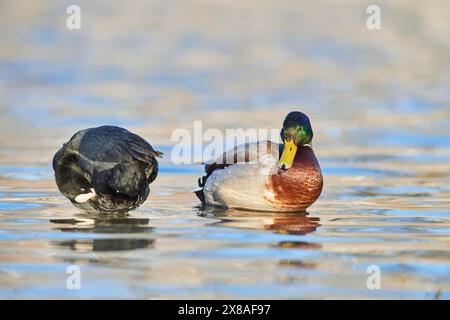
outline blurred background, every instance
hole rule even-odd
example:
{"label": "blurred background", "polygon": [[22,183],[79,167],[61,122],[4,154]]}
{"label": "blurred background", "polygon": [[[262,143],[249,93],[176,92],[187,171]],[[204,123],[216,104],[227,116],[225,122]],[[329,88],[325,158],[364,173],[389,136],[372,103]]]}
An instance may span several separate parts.
{"label": "blurred background", "polygon": [[[450,111],[449,25],[450,2],[443,0],[356,1],[243,0],[137,1],[1,1],[0,6],[0,214],[1,295],[8,297],[79,296],[145,297],[389,297],[438,298],[449,293]],[[314,129],[314,147],[326,179],[322,198],[310,209],[311,216],[320,217],[320,227],[306,228],[312,233],[302,239],[313,244],[282,247],[286,240],[273,228],[263,228],[247,215],[226,230],[208,227],[216,214],[196,213],[197,199],[189,192],[202,168],[172,165],[168,156],[162,161],[161,172],[152,189],[151,198],[135,216],[152,217],[149,228],[127,228],[129,221],[115,227],[83,229],[72,217],[77,213],[57,191],[51,166],[52,154],[79,129],[106,124],[123,126],[145,137],[154,147],[170,155],[172,131],[177,128],[192,129],[194,120],[202,120],[205,128],[280,128],[286,112],[299,109],[309,115]],[[59,287],[59,278],[49,272],[70,262],[106,267],[92,270],[106,291],[90,290],[75,294]],[[385,263],[387,292],[368,292],[361,280],[367,263]],[[68,30],[66,8],[73,3],[81,7],[81,30]],[[373,3],[381,8],[381,30],[368,30],[366,8]],[[112,242],[92,243],[107,229],[128,234],[127,242],[117,235]],[[174,251],[167,233],[179,235],[185,245]],[[305,218],[281,228],[285,234],[303,227]],[[67,220],[70,232],[49,222],[55,216]],[[138,272],[139,276],[129,278],[115,273],[122,268]],[[110,250],[126,250],[127,256],[110,255]],[[203,238],[204,248],[191,238],[200,233]],[[98,248],[108,252],[103,256],[89,256]],[[218,253],[237,244],[242,250]],[[144,269],[153,261],[152,278]],[[248,231],[259,240],[248,244]],[[190,277],[172,278],[177,272]],[[364,270],[358,276],[347,270]],[[307,281],[301,292],[296,286]],[[127,258],[139,259],[139,266]],[[42,274],[48,283],[43,289]],[[17,279],[22,279],[22,287],[17,287]]]}
{"label": "blurred background", "polygon": [[[192,126],[193,119],[203,120],[206,125],[222,128],[245,127],[279,127],[286,112],[298,108],[309,114],[316,129],[317,140],[333,139],[340,135],[352,135],[352,145],[373,143],[387,145],[407,144],[449,147],[449,107],[448,103],[449,71],[449,5],[447,1],[378,1],[381,11],[381,30],[368,30],[366,25],[368,1],[259,1],[135,1],[125,4],[119,1],[76,1],[81,9],[81,30],[66,29],[66,9],[72,1],[1,1],[0,98],[2,144],[14,146],[20,135],[26,135],[26,139],[41,139],[38,143],[53,146],[63,140],[48,140],[54,130],[66,137],[80,128],[108,123],[134,128],[156,143],[169,144],[172,128]],[[360,139],[367,133],[369,141]]]}

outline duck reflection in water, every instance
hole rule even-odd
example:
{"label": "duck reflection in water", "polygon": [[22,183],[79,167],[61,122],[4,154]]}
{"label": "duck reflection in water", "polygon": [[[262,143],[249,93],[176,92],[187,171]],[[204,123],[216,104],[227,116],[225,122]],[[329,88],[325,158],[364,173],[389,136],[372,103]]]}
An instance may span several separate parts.
{"label": "duck reflection in water", "polygon": [[275,216],[271,219],[266,219],[264,225],[264,229],[276,231],[278,233],[282,233],[300,235],[304,235],[315,231],[320,225],[320,219],[317,217],[307,217],[308,212],[302,215],[298,214],[284,214]]}
{"label": "duck reflection in water", "polygon": [[274,232],[295,235],[303,235],[314,232],[320,225],[320,221],[319,217],[308,217],[309,213],[305,211],[296,213],[282,213],[260,212],[249,211],[230,209],[208,209],[202,208],[197,214],[200,216],[210,218],[217,218],[221,220],[213,224],[230,227],[234,227],[248,229],[260,229],[269,230]]}
{"label": "duck reflection in water", "polygon": [[[212,224],[226,227],[250,229],[261,229],[281,234],[295,235],[300,236],[315,232],[317,228],[321,226],[319,217],[308,217],[309,213],[305,211],[296,213],[280,213],[258,212],[240,210],[222,209],[211,209],[201,208],[197,215],[204,217],[221,219],[221,220]],[[286,249],[313,250],[317,250],[323,247],[318,243],[289,239],[289,240],[278,242],[272,246]],[[284,259],[279,261],[279,265],[283,267],[293,267],[303,269],[314,269],[317,265],[313,262],[294,259]]]}
{"label": "duck reflection in water", "polygon": [[[303,215],[297,214],[290,214],[279,215],[273,218],[274,219],[263,226],[267,230],[273,230],[278,233],[294,235],[305,235],[309,233],[315,232],[320,225],[320,219],[317,217],[308,217],[306,211]],[[288,241],[281,241],[277,243],[277,247],[288,249],[311,250],[317,250],[322,248],[321,244],[304,241],[294,241],[290,240]],[[285,267],[292,267],[302,269],[312,269],[316,268],[316,264],[312,262],[308,261],[293,259],[284,259],[279,261],[279,265]]]}
{"label": "duck reflection in water", "polygon": [[[153,246],[154,240],[145,236],[139,237],[135,235],[143,235],[152,232],[153,228],[149,224],[149,219],[145,218],[133,218],[123,215],[122,216],[110,217],[92,213],[94,214],[82,215],[66,219],[51,219],[50,222],[57,225],[55,229],[65,232],[73,232],[87,233],[104,234],[109,236],[102,238],[86,238],[54,242],[58,246],[67,247],[74,251],[81,252],[104,251],[118,251],[138,249],[143,249]],[[110,234],[133,234],[133,237],[111,237]]]}

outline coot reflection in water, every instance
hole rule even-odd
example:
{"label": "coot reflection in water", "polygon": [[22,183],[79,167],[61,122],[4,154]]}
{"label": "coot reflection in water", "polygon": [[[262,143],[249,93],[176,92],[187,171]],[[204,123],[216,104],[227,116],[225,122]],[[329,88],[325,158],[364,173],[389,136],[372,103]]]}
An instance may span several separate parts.
{"label": "coot reflection in water", "polygon": [[138,249],[142,249],[150,247],[154,245],[154,239],[142,238],[136,238],[135,234],[150,233],[154,229],[149,225],[149,219],[145,218],[134,218],[126,216],[108,217],[97,214],[92,214],[86,215],[80,214],[79,216],[67,219],[51,219],[50,222],[59,225],[55,229],[65,232],[89,233],[102,234],[133,234],[133,238],[125,237],[89,238],[84,238],[53,242],[55,245],[69,248],[74,251],[80,252],[103,251],[118,251]]}

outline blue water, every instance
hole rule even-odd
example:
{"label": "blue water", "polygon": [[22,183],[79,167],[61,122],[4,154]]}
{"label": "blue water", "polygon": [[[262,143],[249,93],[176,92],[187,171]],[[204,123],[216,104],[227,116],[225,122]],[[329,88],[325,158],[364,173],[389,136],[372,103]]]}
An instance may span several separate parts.
{"label": "blue water", "polygon": [[[365,27],[365,6],[358,2],[343,6],[327,0],[311,3],[268,1],[257,3],[245,0],[231,4],[205,3],[132,2],[108,1],[108,7],[95,2],[78,1],[82,11],[82,30],[72,32],[65,27],[66,2],[32,4],[9,0],[1,2],[0,21],[8,24],[0,38],[0,276],[0,298],[137,298],[141,299],[180,298],[243,298],[308,299],[353,298],[450,299],[450,123],[448,51],[447,17],[435,14],[449,8],[448,0],[413,7],[408,1],[382,4],[382,30],[372,32]],[[200,165],[174,165],[170,157],[174,143],[170,136],[175,129],[192,127],[194,120],[219,130],[242,128],[280,129],[286,112],[299,109],[310,116],[314,132],[313,146],[324,176],[324,189],[319,200],[304,213],[288,214],[202,208],[192,191],[204,170]],[[110,217],[81,213],[57,191],[50,159],[59,147],[80,129],[106,124],[122,126],[141,135],[165,155],[159,164],[159,174],[144,205],[128,215]],[[366,268],[374,265],[381,269],[381,289],[368,290]],[[67,288],[67,267],[75,265],[81,269],[81,290]]]}

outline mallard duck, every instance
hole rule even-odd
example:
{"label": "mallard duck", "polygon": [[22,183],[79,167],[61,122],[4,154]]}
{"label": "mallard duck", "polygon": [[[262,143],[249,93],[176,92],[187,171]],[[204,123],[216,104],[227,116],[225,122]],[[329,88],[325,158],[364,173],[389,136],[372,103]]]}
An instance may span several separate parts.
{"label": "mallard duck", "polygon": [[323,183],[323,179],[320,167],[312,148],[313,133],[309,118],[302,112],[295,111],[289,113],[284,120],[282,129],[280,133],[283,144],[267,141],[244,144],[226,152],[218,158],[205,164],[205,171],[206,175],[199,179],[198,186],[194,191],[203,204],[231,208],[265,211],[303,211],[314,203],[321,194]]}
{"label": "mallard duck", "polygon": [[163,156],[161,152],[154,150],[150,144],[137,135],[119,127],[113,126],[103,126],[79,131],[55,154],[53,160],[53,167],[55,174],[55,179],[60,192],[71,201],[74,205],[87,211],[107,213],[118,212],[126,212],[136,208],[146,200],[149,194],[149,184],[154,181],[158,173],[158,162],[155,158]]}

